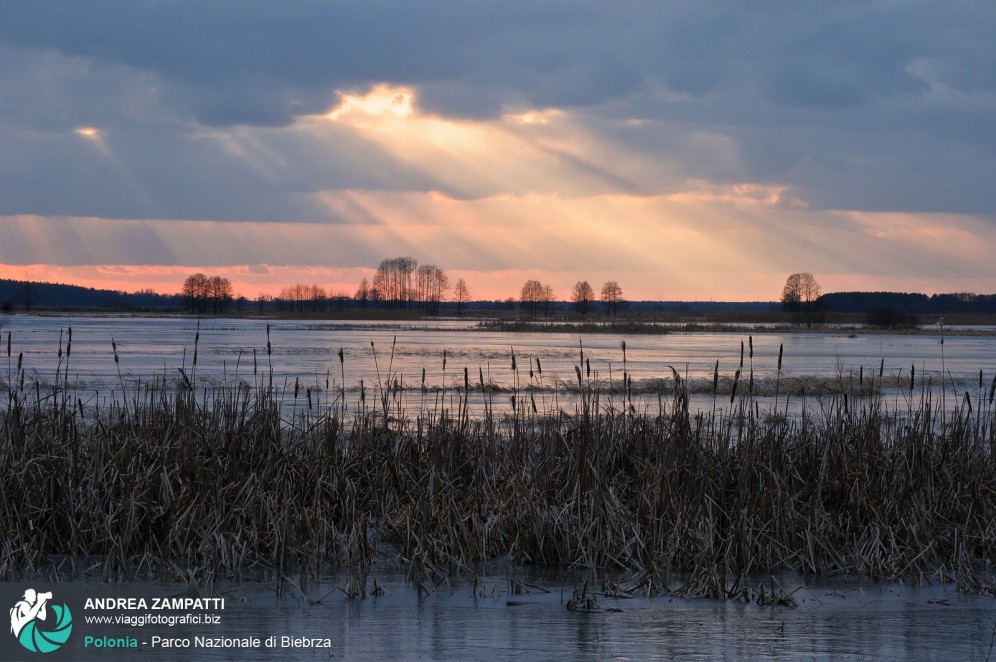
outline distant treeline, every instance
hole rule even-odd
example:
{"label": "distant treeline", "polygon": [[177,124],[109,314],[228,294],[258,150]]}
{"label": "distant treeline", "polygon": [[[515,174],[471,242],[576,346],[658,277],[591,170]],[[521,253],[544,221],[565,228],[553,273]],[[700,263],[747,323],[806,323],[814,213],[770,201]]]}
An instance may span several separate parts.
{"label": "distant treeline", "polygon": [[[80,309],[126,311],[180,312],[190,308],[180,294],[162,295],[150,290],[131,293],[90,288],[72,285],[0,279],[0,311],[9,312],[42,309]],[[891,326],[916,323],[916,316],[955,314],[996,314],[996,294],[982,295],[963,293],[929,295],[913,293],[876,292],[840,292],[821,295],[816,304],[821,312],[855,313],[867,315],[870,323]],[[632,313],[667,313],[690,314],[764,312],[782,310],[779,302],[724,302],[626,301],[624,309]],[[294,301],[271,297],[251,301],[237,296],[225,312],[267,313],[294,310]],[[511,298],[503,300],[478,300],[465,302],[461,306],[463,311],[482,312],[500,310],[514,311],[520,309],[521,302]],[[364,307],[362,302],[347,296],[329,297],[321,310],[340,312]],[[550,315],[563,315],[573,310],[573,303],[565,301],[555,301],[550,304]],[[456,301],[441,301],[437,312],[445,314],[456,314]]]}
{"label": "distant treeline", "polygon": [[841,312],[871,314],[883,311],[914,315],[973,314],[996,313],[996,294],[982,295],[970,293],[937,294],[929,296],[917,293],[871,292],[839,292],[822,295],[817,302],[821,309],[828,312]]}
{"label": "distant treeline", "polygon": [[68,308],[102,309],[109,310],[167,310],[179,308],[181,303],[179,295],[163,295],[150,291],[130,293],[110,290],[102,290],[71,285],[0,279],[0,309],[6,312],[21,311],[29,312],[37,308],[57,309]]}

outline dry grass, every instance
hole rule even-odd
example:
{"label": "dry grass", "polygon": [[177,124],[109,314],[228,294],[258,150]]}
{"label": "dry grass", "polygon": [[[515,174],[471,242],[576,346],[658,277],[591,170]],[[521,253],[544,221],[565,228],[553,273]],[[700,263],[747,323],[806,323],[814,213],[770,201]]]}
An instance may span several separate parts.
{"label": "dry grass", "polygon": [[[314,576],[330,568],[349,568],[348,596],[366,595],[368,567],[377,560],[399,563],[421,588],[505,554],[517,562],[567,568],[619,568],[633,571],[644,593],[672,590],[672,576],[683,577],[678,594],[782,604],[791,597],[746,579],[791,568],[804,573],[841,573],[918,582],[953,581],[966,590],[985,591],[993,582],[982,570],[996,561],[996,474],[992,449],[995,419],[991,389],[945,413],[927,395],[891,409],[872,389],[867,397],[831,396],[817,410],[795,418],[758,407],[742,377],[729,388],[731,407],[713,414],[689,412],[687,383],[675,371],[673,388],[654,414],[605,408],[581,348],[576,374],[580,402],[572,415],[538,408],[531,392],[514,390],[513,414],[472,418],[466,404],[475,389],[487,390],[464,371],[463,387],[439,394],[414,414],[405,413],[387,356],[369,398],[365,386],[356,402],[344,403],[345,391],[329,404],[295,384],[300,405],[288,414],[282,406],[289,394],[271,386],[263,366],[252,379],[203,389],[196,375],[196,360],[183,371],[179,390],[154,380],[96,406],[75,399],[68,378],[68,347],[53,385],[44,390],[25,378],[20,358],[7,376],[0,433],[1,578],[57,568],[67,574],[96,559],[103,577],[246,578],[265,572]],[[543,380],[539,362],[529,382]],[[589,608],[584,590],[575,603]]]}

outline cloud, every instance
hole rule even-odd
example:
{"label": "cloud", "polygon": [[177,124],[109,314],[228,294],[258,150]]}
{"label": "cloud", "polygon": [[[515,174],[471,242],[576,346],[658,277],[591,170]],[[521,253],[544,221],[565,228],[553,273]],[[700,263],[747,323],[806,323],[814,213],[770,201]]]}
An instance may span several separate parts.
{"label": "cloud", "polygon": [[[945,4],[880,0],[814,4],[640,1],[601,4],[515,0],[489,5],[451,0],[430,3],[231,0],[207,3],[5,3],[0,38],[0,224],[6,262],[73,263],[82,249],[102,264],[308,265],[336,259],[355,269],[396,251],[446,251],[466,268],[520,272],[541,257],[565,270],[579,256],[606,265],[673,237],[701,260],[723,259],[750,270],[733,241],[709,239],[702,250],[690,244],[705,226],[747,242],[743,250],[769,245],[808,256],[833,273],[871,268],[851,250],[853,214],[915,214],[933,226],[959,228],[970,218],[980,233],[996,220],[996,68],[996,13],[988,3]],[[617,244],[615,230],[629,222],[607,200],[634,200],[653,241]],[[692,205],[697,224],[666,222],[678,203]],[[799,230],[819,217],[823,253]],[[908,270],[901,254],[882,244],[898,274]],[[506,226],[530,229],[516,237],[497,236]],[[918,244],[913,254],[937,256]]]}
{"label": "cloud", "polygon": [[[0,30],[0,50],[7,65],[0,80],[0,141],[13,162],[39,165],[14,171],[4,213],[249,218],[254,208],[260,219],[303,218],[312,210],[296,205],[292,191],[310,188],[446,189],[446,183],[342,132],[317,145],[294,144],[297,123],[335,107],[345,95],[363,96],[382,84],[413,89],[424,115],[489,124],[510,113],[549,108],[564,109],[599,142],[614,140],[630,151],[681,165],[687,177],[726,183],[749,181],[794,187],[813,204],[825,207],[993,213],[996,195],[977,183],[996,176],[996,137],[988,126],[996,108],[996,45],[988,36],[996,26],[996,13],[982,3],[943,8],[929,3],[847,2],[817,7],[787,7],[778,3],[614,3],[610,5],[511,2],[487,8],[460,2],[276,3],[247,1],[189,5],[179,11],[174,3],[71,3],[54,12],[35,2],[8,3]],[[121,153],[120,169],[84,162],[78,146],[52,152],[53,142],[80,125],[100,128]],[[290,165],[269,173],[201,139],[209,129],[229,138],[251,138]],[[66,184],[47,202],[37,182],[41,171],[51,171]],[[720,156],[691,137],[707,135],[730,147]],[[961,170],[979,177],[953,178],[943,155],[955,153]],[[595,152],[585,162],[610,177],[610,169]],[[495,191],[465,185],[453,195],[490,195]],[[826,181],[820,163],[837,163],[836,175]],[[643,122],[641,131],[621,129],[624,122]]]}
{"label": "cloud", "polygon": [[[465,276],[482,297],[505,298],[518,289],[497,289],[513,275],[530,274],[566,293],[577,279],[618,280],[633,297],[675,299],[774,299],[787,273],[816,272],[828,291],[848,287],[860,276],[871,290],[906,280],[930,291],[961,289],[984,292],[996,290],[996,275],[989,249],[996,241],[996,230],[983,218],[962,215],[840,212],[803,209],[784,199],[784,191],[741,185],[721,188],[699,183],[687,193],[664,196],[604,195],[586,198],[537,195],[460,200],[437,193],[330,192],[328,204],[362,220],[340,224],[280,224],[165,220],[155,221],[20,217],[0,218],[0,265],[53,264],[78,269],[122,264],[104,276],[140,275],[163,270],[224,272],[244,290],[278,289],[292,281],[356,283],[388,255],[409,255]],[[383,223],[364,222],[373,215]]]}

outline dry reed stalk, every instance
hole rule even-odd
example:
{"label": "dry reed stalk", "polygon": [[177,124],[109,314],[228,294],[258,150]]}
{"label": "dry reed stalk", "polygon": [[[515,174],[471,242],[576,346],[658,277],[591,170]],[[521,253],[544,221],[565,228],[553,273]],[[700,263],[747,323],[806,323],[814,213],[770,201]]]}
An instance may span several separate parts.
{"label": "dry reed stalk", "polygon": [[[470,386],[466,367],[458,415],[405,416],[400,405],[401,380],[391,373],[377,385],[381,404],[368,416],[362,379],[357,415],[347,419],[338,407],[315,405],[288,420],[281,411],[286,393],[271,386],[235,384],[206,389],[199,403],[192,388],[172,391],[163,382],[146,383],[98,411],[78,411],[34,385],[34,403],[23,384],[8,397],[0,433],[0,513],[8,528],[0,546],[0,573],[8,579],[60,556],[100,559],[102,577],[127,577],[142,569],[203,579],[247,576],[271,570],[279,576],[318,576],[325,568],[348,567],[351,574],[344,593],[363,596],[370,557],[390,550],[428,592],[447,575],[499,556],[558,567],[630,569],[665,587],[672,572],[687,576],[678,593],[781,605],[789,598],[778,588],[751,588],[745,577],[788,569],[811,573],[843,571],[876,578],[921,581],[943,574],[970,590],[992,581],[982,569],[996,560],[996,484],[992,393],[973,412],[968,403],[952,411],[944,426],[929,399],[890,409],[873,390],[866,401],[832,396],[823,401],[818,415],[788,420],[736,399],[740,369],[731,380],[731,408],[693,414],[688,405],[689,381],[673,369],[672,401],[655,416],[599,408],[597,378],[583,349],[575,369],[581,401],[576,415],[516,408],[512,417],[473,419],[469,412]],[[14,496],[27,491],[37,496],[30,504]],[[400,403],[392,418],[384,401]],[[713,396],[718,390],[718,362],[712,380]]]}

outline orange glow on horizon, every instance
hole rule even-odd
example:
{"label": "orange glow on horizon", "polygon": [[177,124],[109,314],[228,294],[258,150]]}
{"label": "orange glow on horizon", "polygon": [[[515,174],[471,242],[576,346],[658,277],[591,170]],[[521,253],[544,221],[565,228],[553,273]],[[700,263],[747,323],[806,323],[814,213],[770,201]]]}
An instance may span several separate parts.
{"label": "orange glow on horizon", "polygon": [[[172,267],[133,265],[108,265],[75,267],[39,264],[22,266],[0,264],[0,279],[53,283],[132,293],[148,290],[167,295],[178,294],[186,277],[197,272],[229,278],[237,295],[252,301],[261,295],[278,296],[284,288],[298,283],[315,284],[325,289],[329,296],[353,296],[362,278],[371,283],[376,269],[331,269],[324,267],[298,267],[259,265],[241,265],[221,267]],[[558,274],[540,270],[491,270],[490,272],[446,270],[452,287],[460,277],[467,283],[472,300],[493,301],[517,300],[523,283],[532,278],[551,285],[557,300],[569,301],[572,286],[578,280],[588,280],[598,295],[605,280],[616,280],[621,284],[625,300],[698,301],[776,301],[785,277],[762,272],[739,274],[733,287],[706,292],[699,289],[676,287],[663,296],[647,291],[614,273]],[[949,281],[949,287],[938,288],[931,278],[875,277],[832,274],[816,274],[824,292],[845,291],[878,291],[919,292],[927,295],[966,291],[985,293],[996,290],[996,282],[992,282],[993,288],[980,290],[976,282],[965,279]]]}

